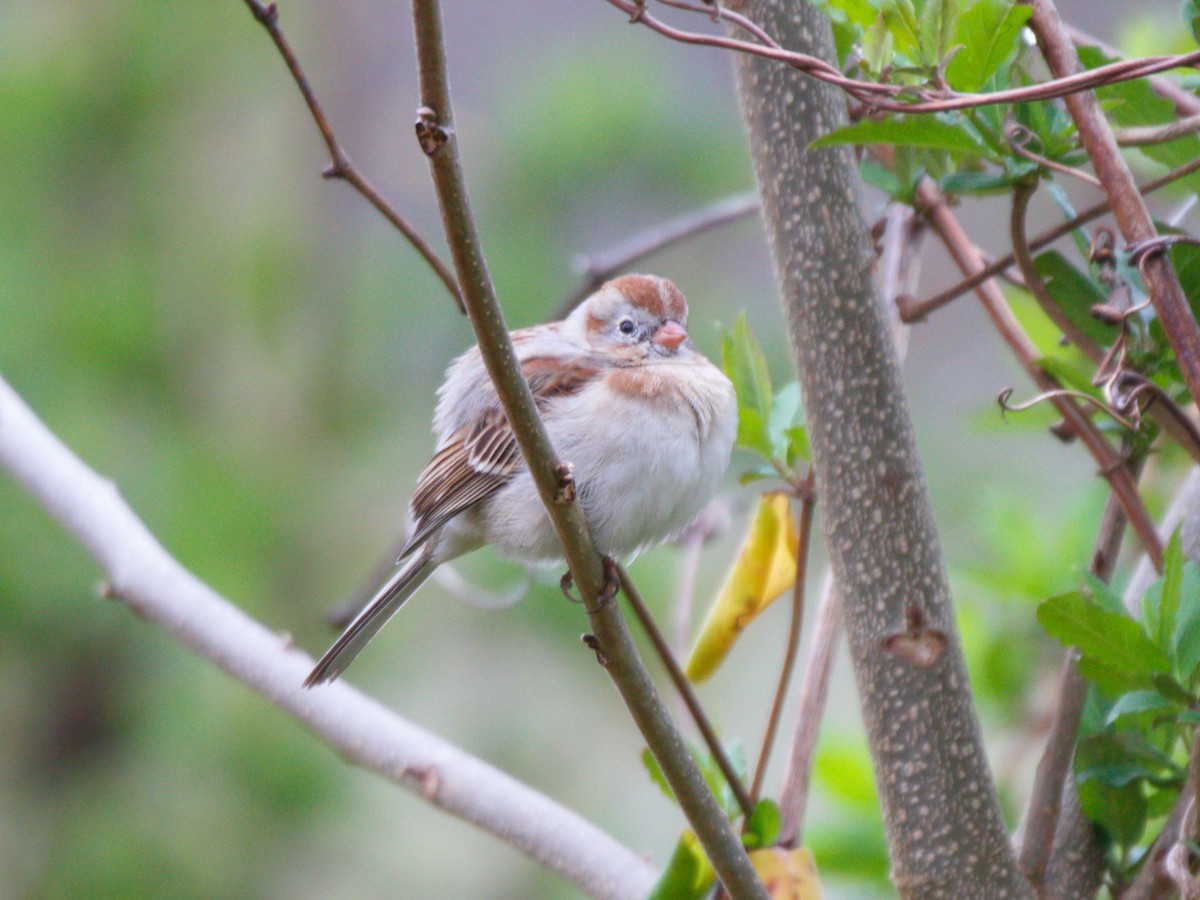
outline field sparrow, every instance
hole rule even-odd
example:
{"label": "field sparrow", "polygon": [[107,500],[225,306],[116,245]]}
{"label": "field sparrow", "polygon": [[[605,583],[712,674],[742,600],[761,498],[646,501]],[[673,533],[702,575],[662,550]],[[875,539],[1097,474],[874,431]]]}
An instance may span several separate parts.
{"label": "field sparrow", "polygon": [[[629,275],[607,282],[563,320],[512,332],[515,351],[559,458],[571,464],[577,498],[599,551],[615,558],[668,538],[689,523],[713,496],[728,465],[738,417],[733,387],[723,373],[695,349],[686,332],[687,306],[684,296],[672,282],[653,276]],[[402,563],[315,666],[304,685],[309,687],[335,679],[438,565],[489,543],[505,556],[528,562],[562,559],[562,549],[502,411],[477,346],[452,362],[441,390],[433,426],[438,438],[435,455],[419,478],[409,507],[414,529],[397,562]]]}

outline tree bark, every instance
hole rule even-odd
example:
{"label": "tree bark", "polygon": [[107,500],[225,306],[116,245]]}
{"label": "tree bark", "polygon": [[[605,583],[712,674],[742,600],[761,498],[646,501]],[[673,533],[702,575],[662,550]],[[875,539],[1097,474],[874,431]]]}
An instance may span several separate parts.
{"label": "tree bark", "polygon": [[[952,613],[941,553],[888,327],[876,299],[868,231],[859,207],[859,183],[849,149],[805,152],[811,140],[845,123],[845,102],[837,91],[776,62],[743,55],[736,59],[737,83],[793,352],[805,398],[810,442],[831,563],[845,602],[846,625],[880,796],[896,889],[905,897],[1025,897],[1033,894],[1017,869],[991,780]],[[830,28],[822,11],[798,0],[751,0],[740,9],[786,47],[833,59]]]}

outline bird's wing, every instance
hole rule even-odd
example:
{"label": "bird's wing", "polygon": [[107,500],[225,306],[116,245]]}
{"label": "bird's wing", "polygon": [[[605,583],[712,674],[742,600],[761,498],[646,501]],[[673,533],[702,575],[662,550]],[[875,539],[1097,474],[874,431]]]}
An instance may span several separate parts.
{"label": "bird's wing", "polygon": [[[474,422],[450,434],[420,476],[410,504],[415,530],[401,554],[403,559],[453,517],[474,506],[501,488],[525,467],[519,448],[490,381],[485,377],[479,389],[487,392],[487,402]],[[603,364],[595,358],[568,358],[549,356],[534,356],[521,361],[521,368],[542,414],[555,399],[577,393],[602,375]]]}

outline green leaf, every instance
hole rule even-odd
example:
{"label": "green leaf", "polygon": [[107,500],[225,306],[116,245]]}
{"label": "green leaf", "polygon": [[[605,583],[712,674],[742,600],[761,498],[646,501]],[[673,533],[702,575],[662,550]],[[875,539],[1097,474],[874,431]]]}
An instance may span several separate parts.
{"label": "green leaf", "polygon": [[1177,616],[1181,599],[1183,558],[1181,545],[1180,530],[1177,528],[1165,548],[1163,558],[1164,571],[1155,628],[1150,634],[1165,654],[1173,655],[1175,647],[1174,640]]}
{"label": "green leaf", "polygon": [[1200,44],[1200,5],[1194,0],[1183,0],[1181,7],[1181,14],[1185,23],[1193,37]]}
{"label": "green leaf", "polygon": [[1097,780],[1092,779],[1080,783],[1078,787],[1079,801],[1084,814],[1090,821],[1104,829],[1114,842],[1127,847],[1136,844],[1145,829],[1147,817],[1147,805],[1141,784],[1133,783],[1119,789],[1107,785]]}
{"label": "green leaf", "polygon": [[715,874],[694,834],[690,832],[684,832],[677,843],[668,864],[646,900],[697,900],[707,894],[715,879]]}
{"label": "green leaf", "polygon": [[774,396],[768,420],[767,427],[773,455],[779,460],[787,460],[790,454],[789,432],[795,427],[801,408],[801,394],[798,382],[792,382],[779,390]]}
{"label": "green leaf", "polygon": [[843,144],[886,144],[896,146],[909,146],[945,150],[953,153],[978,155],[986,151],[986,147],[962,124],[952,124],[942,119],[925,116],[910,116],[880,120],[865,120],[836,130],[817,139],[810,145],[811,149]]}
{"label": "green leaf", "polygon": [[806,427],[794,427],[786,430],[785,434],[788,442],[788,453],[786,461],[789,467],[794,467],[799,461],[809,461],[811,457]]}
{"label": "green leaf", "polygon": [[947,67],[946,76],[948,83],[958,91],[975,92],[981,90],[994,73],[1016,49],[1018,36],[1032,12],[1028,5],[1015,5],[1005,0],[980,0],[958,16],[953,43],[963,46]]}
{"label": "green leaf", "polygon": [[1091,306],[1107,303],[1108,298],[1105,292],[1089,278],[1076,269],[1061,253],[1051,250],[1038,255],[1034,260],[1034,266],[1066,319],[1099,346],[1107,346],[1115,337],[1116,329],[1099,321],[1090,314]]}
{"label": "green leaf", "polygon": [[1195,688],[1200,668],[1200,569],[1194,563],[1186,562],[1182,565],[1179,607],[1176,616],[1175,632],[1173,637],[1176,672],[1185,685]]}
{"label": "green leaf", "polygon": [[765,357],[754,337],[743,313],[738,318],[732,331],[722,336],[722,357],[724,370],[734,386],[738,404],[739,418],[737,441],[738,446],[760,454],[769,460],[772,454],[768,425],[773,399],[770,378]]}
{"label": "green leaf", "polygon": [[655,758],[653,756],[648,748],[642,750],[641,758],[643,766],[646,770],[652,782],[658,786],[667,797],[674,802],[675,800],[674,794]]}
{"label": "green leaf", "polygon": [[863,41],[863,63],[870,72],[878,75],[891,65],[894,57],[894,40],[884,16],[881,12],[864,34]]}
{"label": "green leaf", "polygon": [[1176,704],[1166,698],[1156,690],[1138,690],[1121,695],[1112,706],[1106,717],[1105,724],[1111,726],[1120,724],[1124,720],[1144,716],[1151,713],[1157,714],[1176,709]]}
{"label": "green leaf", "polygon": [[884,0],[880,10],[889,30],[893,37],[897,50],[906,54],[914,61],[924,61],[920,51],[920,28],[914,7],[911,0]]}
{"label": "green leaf", "polygon": [[955,31],[958,13],[956,0],[925,0],[919,16],[920,30],[920,46],[923,59],[929,64],[936,64],[943,58],[950,46],[951,38]]}
{"label": "green leaf", "polygon": [[1046,631],[1065,645],[1077,647],[1081,654],[1081,672],[1102,670],[1105,674],[1125,678],[1132,687],[1150,688],[1153,674],[1169,672],[1170,665],[1165,655],[1144,633],[1138,623],[1127,617],[1103,609],[1093,600],[1081,592],[1075,591],[1046,600],[1038,607],[1038,621]]}
{"label": "green leaf", "polygon": [[972,194],[985,195],[1010,190],[1013,180],[1008,173],[1001,171],[968,171],[953,172],[940,179],[939,184],[943,191],[950,194]]}
{"label": "green leaf", "polygon": [[742,836],[743,845],[750,849],[771,846],[778,835],[781,825],[781,813],[776,803],[767,797],[758,801],[752,809],[751,816],[745,831]]}

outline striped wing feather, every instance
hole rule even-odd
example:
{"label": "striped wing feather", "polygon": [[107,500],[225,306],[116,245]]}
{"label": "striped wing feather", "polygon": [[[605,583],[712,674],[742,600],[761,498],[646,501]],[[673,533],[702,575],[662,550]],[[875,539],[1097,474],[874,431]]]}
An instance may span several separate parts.
{"label": "striped wing feather", "polygon": [[[518,446],[489,381],[486,388],[494,395],[487,411],[473,426],[456,431],[438,451],[420,476],[410,504],[415,531],[399,557],[404,558],[452,518],[479,503],[500,489],[525,467]],[[522,361],[522,370],[538,405],[543,410],[548,399],[576,393],[601,374],[601,365],[592,359],[567,365],[560,357],[535,357]]]}

